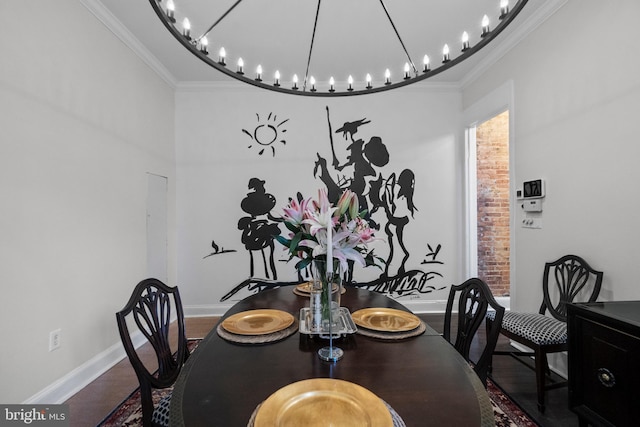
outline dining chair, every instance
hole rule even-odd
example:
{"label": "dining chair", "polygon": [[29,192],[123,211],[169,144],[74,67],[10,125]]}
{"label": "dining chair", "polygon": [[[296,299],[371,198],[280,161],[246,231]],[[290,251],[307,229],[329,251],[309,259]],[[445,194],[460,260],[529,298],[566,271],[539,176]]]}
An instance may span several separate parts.
{"label": "dining chair", "polygon": [[[505,312],[505,308],[498,304],[486,283],[478,278],[470,278],[460,285],[452,285],[450,291],[445,314],[443,335],[467,361],[471,363],[475,372],[486,388],[487,372],[493,352],[496,346],[500,331],[500,324]],[[494,314],[495,321],[487,331],[485,346],[477,361],[471,360],[469,355],[471,346],[478,329],[484,321],[488,311]],[[453,314],[453,307],[457,297],[457,327],[455,341],[451,342],[451,326]]]}
{"label": "dining chair", "polygon": [[[185,330],[183,309],[178,288],[168,286],[156,279],[150,278],[138,283],[125,307],[116,314],[119,332],[124,348],[139,381],[142,407],[143,426],[167,426],[169,422],[169,406],[171,394],[164,398],[154,407],[152,394],[154,389],[164,389],[172,387],[189,355]],[[134,345],[130,327],[135,335],[143,335],[154,350],[155,361],[144,360]],[[170,325],[172,321],[172,306],[175,310],[177,329],[177,350],[172,351],[172,343],[175,339],[175,332],[170,333]]]}
{"label": "dining chair", "polygon": [[[501,333],[512,340],[525,346],[533,351],[495,351],[493,355],[510,355],[536,371],[537,403],[540,413],[545,411],[545,391],[568,385],[566,381],[553,381],[546,354],[568,351],[566,317],[566,304],[574,302],[595,302],[600,292],[604,272],[594,270],[584,259],[575,255],[565,255],[557,260],[545,263],[543,278],[543,301],[538,313],[523,313],[511,311],[506,312],[502,321]],[[533,367],[520,357],[534,357],[535,363]],[[486,320],[488,329],[495,320],[490,312]],[[544,315],[547,310],[552,317]],[[491,360],[489,370],[491,373]]]}

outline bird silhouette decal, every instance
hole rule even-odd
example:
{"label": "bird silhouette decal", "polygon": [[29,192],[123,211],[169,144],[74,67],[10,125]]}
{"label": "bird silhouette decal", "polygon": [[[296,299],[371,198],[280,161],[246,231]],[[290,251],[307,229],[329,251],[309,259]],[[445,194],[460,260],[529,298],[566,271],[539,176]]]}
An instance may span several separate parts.
{"label": "bird silhouette decal", "polygon": [[213,252],[203,257],[203,259],[215,255],[217,255],[225,253],[235,252],[237,251],[232,249],[230,250],[225,250],[222,246],[222,248],[218,246],[214,240],[212,240],[211,246],[213,250]]}

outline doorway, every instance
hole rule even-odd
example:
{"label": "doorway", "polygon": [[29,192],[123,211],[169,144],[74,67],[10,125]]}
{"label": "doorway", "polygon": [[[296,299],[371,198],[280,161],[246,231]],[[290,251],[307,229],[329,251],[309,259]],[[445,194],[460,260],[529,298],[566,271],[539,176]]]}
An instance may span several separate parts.
{"label": "doorway", "polygon": [[[509,129],[509,111],[507,110],[475,126],[475,145],[475,162],[475,176],[476,228],[475,232],[477,247],[477,276],[486,282],[496,297],[510,296],[510,255],[511,251],[510,208]],[[470,176],[474,175],[470,170]]]}

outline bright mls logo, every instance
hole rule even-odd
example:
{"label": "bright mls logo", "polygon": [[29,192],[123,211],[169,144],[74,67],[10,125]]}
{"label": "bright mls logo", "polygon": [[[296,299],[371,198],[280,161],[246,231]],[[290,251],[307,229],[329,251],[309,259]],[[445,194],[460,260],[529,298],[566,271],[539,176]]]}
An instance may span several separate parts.
{"label": "bright mls logo", "polygon": [[24,425],[64,427],[69,427],[68,405],[0,405],[0,427]]}

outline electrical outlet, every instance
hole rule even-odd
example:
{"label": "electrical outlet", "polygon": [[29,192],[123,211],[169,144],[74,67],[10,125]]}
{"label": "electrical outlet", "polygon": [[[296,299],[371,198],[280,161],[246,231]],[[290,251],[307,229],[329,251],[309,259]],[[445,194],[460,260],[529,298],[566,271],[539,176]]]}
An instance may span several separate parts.
{"label": "electrical outlet", "polygon": [[55,330],[50,332],[49,339],[49,350],[50,352],[59,348],[60,348],[61,342],[61,329],[57,329]]}

